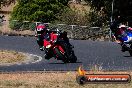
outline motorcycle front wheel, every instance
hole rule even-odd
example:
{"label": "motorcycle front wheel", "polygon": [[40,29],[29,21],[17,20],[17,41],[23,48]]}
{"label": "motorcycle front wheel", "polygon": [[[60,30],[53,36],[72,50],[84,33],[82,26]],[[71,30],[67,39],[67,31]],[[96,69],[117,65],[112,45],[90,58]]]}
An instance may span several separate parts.
{"label": "motorcycle front wheel", "polygon": [[130,46],[130,50],[128,51],[131,57],[132,55],[132,43]]}

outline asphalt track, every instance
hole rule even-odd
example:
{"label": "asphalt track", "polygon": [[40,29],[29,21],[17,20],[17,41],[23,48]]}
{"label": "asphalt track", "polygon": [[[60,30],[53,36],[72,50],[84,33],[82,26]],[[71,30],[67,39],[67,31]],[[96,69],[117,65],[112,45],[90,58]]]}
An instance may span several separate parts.
{"label": "asphalt track", "polygon": [[[24,71],[42,71],[46,70],[51,71],[60,71],[60,70],[64,71],[68,71],[77,70],[77,68],[82,64],[85,70],[89,70],[90,69],[96,65],[100,70],[121,70],[125,71],[128,70],[132,70],[132,57],[130,57],[128,52],[123,53],[120,51],[120,47],[118,44],[111,42],[103,42],[84,40],[71,40],[70,43],[74,45],[75,48],[74,49],[76,55],[78,59],[77,63],[71,63],[65,64],[60,61],[54,59],[46,60],[43,58],[42,61],[36,63],[32,63],[19,65],[3,66],[0,66],[0,72],[5,72]],[[43,57],[44,54],[44,52],[40,51],[36,42],[36,39],[33,37],[7,36],[0,36],[0,49],[13,50],[14,50],[27,53],[38,55]]]}

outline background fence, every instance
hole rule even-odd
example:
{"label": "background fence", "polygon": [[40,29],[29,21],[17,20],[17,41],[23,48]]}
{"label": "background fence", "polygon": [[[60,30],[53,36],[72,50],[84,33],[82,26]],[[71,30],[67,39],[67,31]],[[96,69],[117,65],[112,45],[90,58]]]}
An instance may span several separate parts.
{"label": "background fence", "polygon": [[[50,29],[57,27],[59,30],[66,31],[68,33],[68,37],[74,39],[82,39],[97,40],[110,40],[109,28],[92,27],[87,26],[71,25],[62,24],[58,24],[44,23],[48,25],[46,26]],[[10,24],[11,29],[18,31],[23,30],[29,30],[34,31],[37,24],[41,23],[39,22],[33,22],[25,21],[21,22],[16,20],[13,20],[9,22]]]}

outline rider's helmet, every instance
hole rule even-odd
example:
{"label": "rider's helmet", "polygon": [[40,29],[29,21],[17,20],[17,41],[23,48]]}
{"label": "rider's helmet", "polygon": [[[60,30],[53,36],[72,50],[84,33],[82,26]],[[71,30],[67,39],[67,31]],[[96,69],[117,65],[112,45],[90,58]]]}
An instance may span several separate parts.
{"label": "rider's helmet", "polygon": [[120,25],[119,28],[126,28],[126,26],[124,25]]}
{"label": "rider's helmet", "polygon": [[124,35],[126,30],[126,26],[122,24],[122,25],[119,26],[117,32],[118,35]]}
{"label": "rider's helmet", "polygon": [[43,24],[39,24],[36,28],[37,34],[40,35],[46,33],[47,29],[45,25]]}
{"label": "rider's helmet", "polygon": [[121,25],[120,24],[119,29],[123,31],[127,29],[126,25]]}

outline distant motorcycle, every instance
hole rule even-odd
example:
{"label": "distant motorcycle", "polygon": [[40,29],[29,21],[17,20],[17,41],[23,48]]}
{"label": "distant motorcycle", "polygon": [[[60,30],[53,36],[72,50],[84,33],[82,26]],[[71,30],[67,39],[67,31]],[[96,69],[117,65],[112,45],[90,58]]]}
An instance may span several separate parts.
{"label": "distant motorcycle", "polygon": [[128,29],[130,28],[125,28],[125,30],[120,31],[122,32],[119,38],[119,39],[121,42],[122,50],[123,52],[127,51],[131,54],[129,55],[132,56],[132,30]]}
{"label": "distant motorcycle", "polygon": [[49,34],[49,39],[44,39],[44,43],[45,51],[49,53],[47,54],[51,57],[49,58],[53,57],[58,60],[61,60],[65,63],[75,63],[77,61],[77,57],[76,57],[72,48],[70,45],[68,40],[67,39],[67,33],[65,32],[61,32],[60,30],[56,29],[57,30],[53,31]]}

